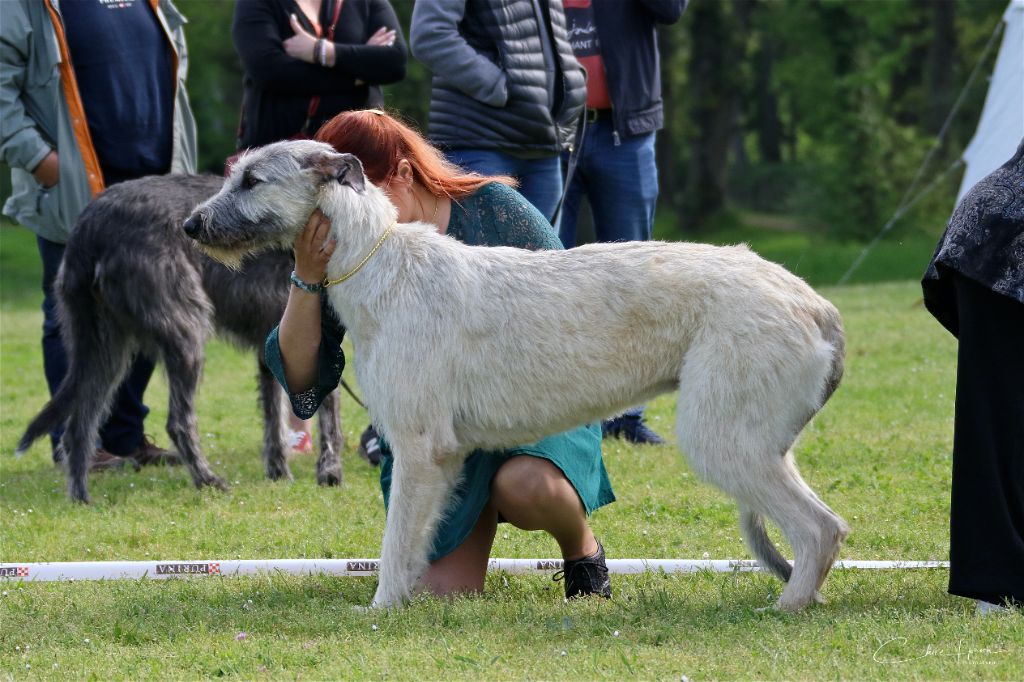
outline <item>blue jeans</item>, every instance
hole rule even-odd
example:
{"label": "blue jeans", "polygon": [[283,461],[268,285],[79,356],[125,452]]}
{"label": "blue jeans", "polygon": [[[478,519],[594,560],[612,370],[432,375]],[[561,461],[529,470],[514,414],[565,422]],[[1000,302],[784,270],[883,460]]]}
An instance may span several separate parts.
{"label": "blue jeans", "polygon": [[601,242],[650,240],[658,194],[658,182],[655,158],[655,133],[623,138],[618,146],[614,144],[612,121],[602,120],[587,125],[585,136],[574,173],[567,193],[560,224],[560,238],[567,249],[577,245],[577,221],[584,193],[592,209],[596,241]]}
{"label": "blue jeans", "polygon": [[[150,410],[142,403],[144,393],[155,366],[152,360],[141,355],[136,357],[116,395],[110,416],[100,429],[102,447],[113,454],[124,455],[132,453],[142,444],[144,419]],[[43,266],[43,280],[42,285],[44,296],[42,307],[44,315],[42,345],[45,374],[51,397],[55,394],[68,369],[67,352],[61,337],[54,290],[54,281],[65,250],[65,245],[37,237],[37,243]],[[63,432],[61,427],[50,434],[56,457],[56,447]]]}
{"label": "blue jeans", "polygon": [[538,158],[520,158],[500,151],[469,149],[453,149],[446,153],[448,160],[460,166],[464,169],[484,175],[508,175],[514,177],[519,183],[518,190],[550,223],[562,192],[562,174],[560,157],[556,155]]}
{"label": "blue jeans", "polygon": [[[629,241],[646,241],[651,239],[656,204],[658,196],[658,182],[655,155],[655,133],[622,138],[619,145],[615,145],[613,123],[609,120],[601,120],[587,125],[583,142],[565,199],[559,227],[560,238],[566,248],[577,246],[577,222],[584,193],[590,205],[593,218],[596,242]],[[625,415],[642,417],[643,405],[624,411]]]}

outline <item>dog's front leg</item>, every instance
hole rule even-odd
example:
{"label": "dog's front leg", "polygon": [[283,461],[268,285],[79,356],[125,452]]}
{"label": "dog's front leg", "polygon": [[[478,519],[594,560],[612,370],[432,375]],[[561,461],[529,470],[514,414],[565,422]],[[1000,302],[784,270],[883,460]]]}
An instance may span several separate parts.
{"label": "dog's front leg", "polygon": [[378,588],[372,603],[373,608],[400,607],[412,594],[417,582],[426,571],[434,533],[461,470],[464,458],[440,450],[430,443],[418,443],[419,447],[392,443],[394,455],[394,467],[381,556]]}
{"label": "dog's front leg", "polygon": [[272,480],[292,480],[292,475],[289,468],[286,455],[287,444],[285,434],[284,409],[285,394],[265,363],[260,359],[258,380],[260,400],[264,415],[264,439],[262,455],[267,477]]}
{"label": "dog's front leg", "polygon": [[320,452],[316,466],[316,477],[318,484],[328,486],[340,486],[343,481],[343,472],[340,454],[344,447],[344,436],[339,411],[339,397],[338,390],[336,389],[325,397],[317,413],[319,428],[319,444]]}

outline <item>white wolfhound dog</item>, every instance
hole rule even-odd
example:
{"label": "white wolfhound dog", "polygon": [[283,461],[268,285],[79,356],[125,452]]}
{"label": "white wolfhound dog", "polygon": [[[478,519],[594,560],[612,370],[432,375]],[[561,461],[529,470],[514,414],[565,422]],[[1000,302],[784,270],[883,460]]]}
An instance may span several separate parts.
{"label": "white wolfhound dog", "polygon": [[[467,246],[423,223],[396,224],[396,209],[383,192],[365,180],[358,159],[314,141],[281,142],[250,152],[237,163],[221,191],[194,211],[188,230],[212,256],[234,265],[246,254],[273,246],[290,247],[316,207],[330,219],[337,247],[327,267],[329,281],[356,273],[328,289],[329,302],[342,320],[355,349],[355,369],[373,420],[394,448],[395,466],[374,607],[397,606],[410,597],[426,567],[433,534],[467,455],[475,449],[504,449],[599,419],[669,391],[678,391],[677,437],[696,473],[737,499],[745,538],[761,563],[787,582],[777,606],[794,611],[814,601],[848,531],[848,525],[819,499],[799,475],[790,449],[800,431],[833,392],[843,372],[844,335],[838,310],[797,277],[741,246],[719,247],[688,243],[604,243],[559,252]],[[765,533],[764,517],[779,525],[795,554],[792,568]]]}

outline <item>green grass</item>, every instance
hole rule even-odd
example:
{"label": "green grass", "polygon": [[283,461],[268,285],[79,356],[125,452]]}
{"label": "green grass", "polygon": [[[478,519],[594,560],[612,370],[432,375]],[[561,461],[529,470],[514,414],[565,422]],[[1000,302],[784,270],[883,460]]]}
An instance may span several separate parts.
{"label": "green grass", "polygon": [[[374,580],[277,576],[99,583],[0,584],[0,676],[13,678],[146,678],[467,679],[722,678],[823,679],[1024,679],[1024,616],[976,619],[972,603],[945,594],[946,571],[916,572],[834,572],[823,590],[830,604],[794,616],[758,611],[779,594],[779,582],[760,574],[614,576],[615,600],[565,604],[548,577],[489,575],[486,595],[449,601],[421,597],[403,612],[362,612],[352,607],[369,603]],[[262,474],[254,360],[220,341],[211,342],[198,406],[202,444],[214,468],[232,483],[231,492],[195,491],[179,468],[108,472],[91,477],[92,506],[80,507],[65,500],[63,479],[41,441],[20,461],[10,456],[22,428],[46,398],[39,351],[38,270],[31,234],[3,226],[0,236],[0,562],[33,561],[377,556],[384,515],[375,473],[353,453],[366,418],[350,400],[342,401],[349,447],[344,454],[345,486],[328,490],[316,486],[311,456],[293,460],[294,483],[268,483]],[[844,313],[849,340],[847,375],[841,388],[798,443],[797,457],[806,479],[854,528],[842,556],[849,559],[946,559],[955,343],[924,311],[915,281],[821,289]],[[606,460],[619,500],[595,514],[591,523],[612,557],[699,558],[746,557],[731,500],[697,481],[673,447],[637,447],[608,442]],[[552,539],[501,526],[493,555],[508,557],[557,556]],[[147,392],[150,431],[165,445],[166,381],[158,375]],[[670,434],[674,401],[667,396],[650,403],[649,416],[656,430]],[[807,265],[829,259],[816,251],[804,255]]]}
{"label": "green grass", "polygon": [[[747,212],[728,212],[719,217],[707,231],[694,234],[681,233],[676,220],[666,211],[660,211],[654,232],[657,239],[702,241],[718,244],[732,244],[744,242],[764,257],[780,263],[816,287],[835,286],[866,247],[863,242],[832,240],[797,219]],[[872,247],[868,255],[855,271],[849,281],[854,284],[914,280],[920,280],[932,256],[941,230],[931,235],[917,226],[898,224],[889,234]]]}

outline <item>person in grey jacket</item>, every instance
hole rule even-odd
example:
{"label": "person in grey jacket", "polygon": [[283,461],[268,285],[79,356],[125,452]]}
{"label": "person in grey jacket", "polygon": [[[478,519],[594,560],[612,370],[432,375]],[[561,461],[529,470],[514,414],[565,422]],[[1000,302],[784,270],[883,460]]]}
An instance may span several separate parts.
{"label": "person in grey jacket", "polygon": [[433,73],[428,136],[453,162],[484,175],[506,175],[518,179],[520,192],[551,221],[563,189],[559,154],[570,145],[585,98],[585,76],[568,43],[562,0],[418,0],[414,7],[410,37],[412,54]]}
{"label": "person in grey jacket", "polygon": [[[51,395],[57,390],[68,368],[59,328],[53,284],[68,238],[81,211],[106,185],[144,175],[171,172],[194,172],[196,163],[196,131],[185,88],[187,63],[182,16],[169,0],[122,0],[114,5],[97,0],[3,0],[0,4],[0,159],[11,167],[12,196],[4,204],[3,213],[36,233],[43,269],[43,342],[44,368]],[[147,464],[168,458],[168,452],[157,447],[143,434],[143,420],[148,410],[141,400],[154,366],[152,360],[138,358],[119,392],[114,409],[101,432],[102,446],[94,460],[94,468],[123,464],[122,455]],[[51,434],[55,460],[59,460],[59,432]]]}

